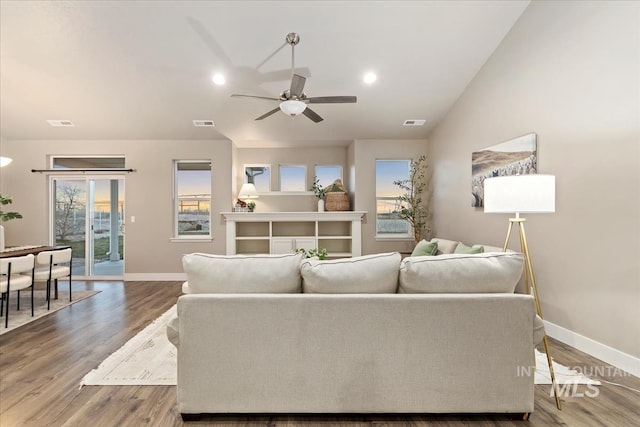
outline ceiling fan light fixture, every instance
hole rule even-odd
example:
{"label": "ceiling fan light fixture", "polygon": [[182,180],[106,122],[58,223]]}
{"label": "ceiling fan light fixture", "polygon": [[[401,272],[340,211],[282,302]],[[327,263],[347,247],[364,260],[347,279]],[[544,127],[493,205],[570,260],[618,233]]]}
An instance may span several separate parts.
{"label": "ceiling fan light fixture", "polygon": [[288,100],[281,102],[279,106],[282,112],[290,116],[296,116],[304,112],[307,106],[304,102],[297,100]]}

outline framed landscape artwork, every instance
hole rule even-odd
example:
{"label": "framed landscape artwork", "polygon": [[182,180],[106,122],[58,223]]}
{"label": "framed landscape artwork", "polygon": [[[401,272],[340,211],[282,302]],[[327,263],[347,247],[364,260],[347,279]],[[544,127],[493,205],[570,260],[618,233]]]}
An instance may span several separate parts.
{"label": "framed landscape artwork", "polygon": [[472,207],[484,207],[484,179],[497,176],[514,175],[533,174],[537,173],[537,136],[534,132],[513,139],[472,153]]}

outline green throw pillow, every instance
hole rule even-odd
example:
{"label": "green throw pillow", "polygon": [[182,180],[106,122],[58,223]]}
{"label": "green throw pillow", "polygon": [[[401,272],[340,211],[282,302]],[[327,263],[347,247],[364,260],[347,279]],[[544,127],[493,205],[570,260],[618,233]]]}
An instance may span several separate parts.
{"label": "green throw pillow", "polygon": [[472,247],[462,244],[464,243],[459,243],[456,248],[454,252],[454,253],[459,254],[474,254],[483,253],[484,251],[484,247],[482,246]]}
{"label": "green throw pillow", "polygon": [[437,242],[429,242],[423,239],[416,245],[411,255],[412,256],[431,256],[436,255],[438,248]]}

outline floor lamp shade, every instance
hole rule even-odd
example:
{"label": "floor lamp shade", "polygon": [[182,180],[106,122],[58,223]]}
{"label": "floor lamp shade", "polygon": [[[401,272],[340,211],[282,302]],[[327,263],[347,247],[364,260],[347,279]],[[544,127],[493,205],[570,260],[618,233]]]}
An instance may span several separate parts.
{"label": "floor lamp shade", "polygon": [[555,176],[543,174],[504,176],[489,178],[484,181],[484,212],[491,213],[544,213],[555,212]]}

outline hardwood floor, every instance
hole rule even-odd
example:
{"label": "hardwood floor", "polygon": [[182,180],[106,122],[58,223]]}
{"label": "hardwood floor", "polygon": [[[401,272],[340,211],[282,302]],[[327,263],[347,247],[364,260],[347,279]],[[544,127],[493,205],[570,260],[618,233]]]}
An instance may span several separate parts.
{"label": "hardwood floor", "polygon": [[[74,282],[74,290],[100,290],[99,294],[8,333],[0,337],[0,427],[35,426],[178,426],[183,424],[176,407],[175,386],[86,386],[79,390],[79,382],[83,376],[147,325],[174,304],[180,293],[180,282]],[[473,415],[349,415],[303,416],[295,415],[209,416],[199,422],[187,423],[200,426],[388,426],[546,426],[557,425],[580,426],[640,426],[640,394],[624,388],[603,383],[596,397],[587,386],[579,386],[573,396],[563,398],[563,411],[558,411],[549,392],[550,386],[535,386],[535,409],[528,423],[509,419],[506,415],[485,414]],[[602,362],[554,340],[550,340],[553,356],[560,363],[581,369],[584,373],[640,390],[640,379],[608,367]]]}

